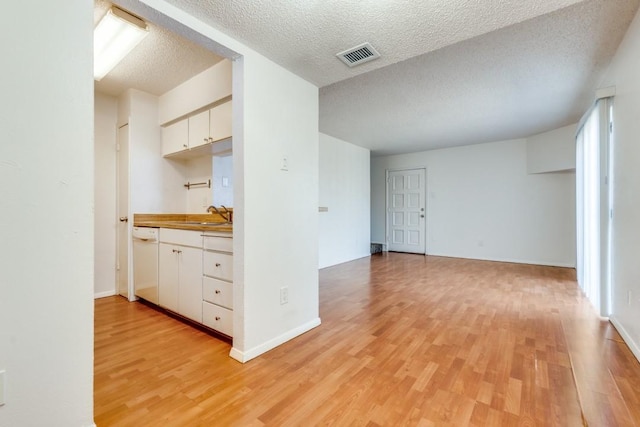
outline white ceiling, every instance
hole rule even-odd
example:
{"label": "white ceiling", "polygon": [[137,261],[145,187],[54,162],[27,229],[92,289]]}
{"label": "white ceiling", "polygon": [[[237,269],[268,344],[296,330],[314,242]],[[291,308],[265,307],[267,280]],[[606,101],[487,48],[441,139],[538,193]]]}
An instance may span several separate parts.
{"label": "white ceiling", "polygon": [[[320,87],[320,131],[373,150],[374,154],[390,154],[524,137],[576,122],[593,99],[593,92],[636,11],[640,0],[429,0],[233,0],[165,0],[226,33]],[[347,68],[334,54],[364,42],[369,42],[382,54],[381,58],[354,68]],[[202,53],[194,49],[192,59],[166,64],[170,71],[198,60]]]}

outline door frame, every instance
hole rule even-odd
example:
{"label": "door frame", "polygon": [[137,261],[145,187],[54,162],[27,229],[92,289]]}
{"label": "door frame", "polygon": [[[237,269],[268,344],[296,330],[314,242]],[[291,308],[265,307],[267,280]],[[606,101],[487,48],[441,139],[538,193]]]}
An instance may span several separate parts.
{"label": "door frame", "polygon": [[130,156],[130,141],[127,135],[127,182],[127,210],[126,215],[131,221],[127,221],[125,225],[126,229],[126,235],[124,245],[126,248],[126,255],[127,264],[125,273],[127,278],[127,296],[120,294],[120,271],[122,267],[120,264],[120,231],[121,223],[119,219],[121,215],[120,210],[120,188],[121,172],[120,156],[121,144],[120,133],[123,128],[127,127],[126,131],[129,132],[129,120],[124,123],[117,125],[116,138],[116,204],[116,213],[115,217],[116,225],[115,229],[116,249],[115,295],[121,295],[131,302],[136,300],[133,290],[132,255],[132,239],[131,237],[132,225],[130,186],[130,177],[131,173]]}
{"label": "door frame", "polygon": [[426,166],[418,166],[414,167],[407,167],[386,169],[385,173],[385,241],[383,250],[388,252],[389,242],[389,187],[390,173],[393,172],[412,171],[417,170],[424,170],[425,182],[423,192],[423,198],[425,205],[425,215],[424,234],[425,250],[424,254],[425,256],[429,254],[429,243],[427,238],[429,235],[429,204],[427,198],[428,179],[427,168]]}

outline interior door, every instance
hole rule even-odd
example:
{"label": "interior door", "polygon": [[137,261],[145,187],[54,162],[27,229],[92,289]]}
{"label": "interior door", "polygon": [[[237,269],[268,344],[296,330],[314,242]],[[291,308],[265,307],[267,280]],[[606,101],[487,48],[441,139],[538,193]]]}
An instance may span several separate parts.
{"label": "interior door", "polygon": [[413,169],[409,170],[388,171],[387,196],[387,242],[389,251],[426,254],[426,192],[425,188],[426,173],[425,169]]}
{"label": "interior door", "polygon": [[117,293],[131,300],[129,270],[129,248],[130,238],[128,217],[129,205],[129,148],[128,125],[125,125],[119,128],[118,133],[117,171],[116,175],[117,183],[117,208],[118,224],[116,236],[117,260]]}

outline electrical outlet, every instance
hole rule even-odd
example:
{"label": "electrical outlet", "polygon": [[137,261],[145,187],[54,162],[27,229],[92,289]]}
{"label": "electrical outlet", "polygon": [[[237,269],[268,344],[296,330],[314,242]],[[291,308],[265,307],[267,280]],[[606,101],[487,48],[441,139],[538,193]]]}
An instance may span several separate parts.
{"label": "electrical outlet", "polygon": [[288,303],[288,287],[281,287],[280,290],[280,304],[283,305]]}
{"label": "electrical outlet", "polygon": [[281,167],[281,171],[288,171],[288,160],[287,156],[283,156],[282,158]]}
{"label": "electrical outlet", "polygon": [[0,406],[4,405],[5,403],[5,371],[3,370],[4,371],[0,371]]}

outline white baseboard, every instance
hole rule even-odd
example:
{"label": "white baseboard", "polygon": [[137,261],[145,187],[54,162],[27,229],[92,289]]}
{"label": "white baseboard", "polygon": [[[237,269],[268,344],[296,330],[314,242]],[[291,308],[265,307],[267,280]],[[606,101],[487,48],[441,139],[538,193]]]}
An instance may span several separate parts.
{"label": "white baseboard", "polygon": [[494,258],[478,257],[464,256],[443,254],[433,253],[428,253],[427,256],[436,256],[456,258],[498,262],[513,263],[519,264],[536,265],[556,267],[569,268],[575,268],[575,266],[567,263],[557,262],[536,261],[530,260],[515,259],[507,258]]}
{"label": "white baseboard", "polygon": [[235,347],[231,348],[230,357],[243,363],[244,363],[300,335],[320,325],[322,320],[318,317],[306,323],[288,331],[276,337],[265,342],[246,351],[239,350]]}
{"label": "white baseboard", "polygon": [[630,334],[629,334],[621,323],[617,321],[616,317],[612,316],[609,319],[623,339],[638,361],[640,362],[640,343],[636,343],[632,338]]}
{"label": "white baseboard", "polygon": [[356,255],[347,259],[336,261],[332,261],[330,264],[324,265],[319,266],[319,269],[322,269],[346,263],[360,259],[369,257],[372,255],[369,253],[364,253],[362,254]]}
{"label": "white baseboard", "polygon": [[110,290],[112,291],[108,291],[96,293],[94,295],[94,299],[96,299],[113,296],[117,295],[115,290]]}

